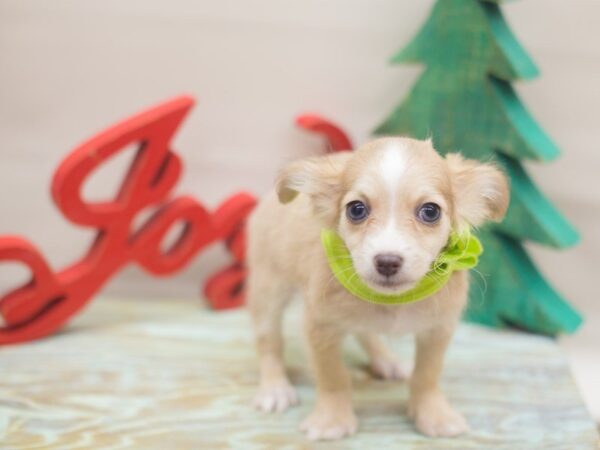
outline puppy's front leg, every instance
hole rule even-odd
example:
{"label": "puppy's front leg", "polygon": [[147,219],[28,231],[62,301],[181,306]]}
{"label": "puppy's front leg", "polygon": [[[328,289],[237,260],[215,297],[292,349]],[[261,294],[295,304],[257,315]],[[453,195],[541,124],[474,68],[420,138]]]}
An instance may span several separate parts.
{"label": "puppy's front leg", "polygon": [[305,421],[301,424],[300,429],[306,433],[309,439],[313,440],[326,439],[330,440],[337,439],[354,434],[357,428],[357,420],[352,406],[350,377],[342,362],[341,348],[344,332],[330,325],[316,322],[307,310],[305,324],[313,367],[315,372],[317,392],[317,398],[314,410]]}
{"label": "puppy's front leg", "polygon": [[447,324],[416,334],[416,361],[410,384],[410,394],[409,415],[415,422],[416,428],[425,435],[432,436],[455,436],[468,431],[468,424],[462,415],[451,407],[441,389],[439,383],[442,371],[444,355],[453,333],[455,325]]}

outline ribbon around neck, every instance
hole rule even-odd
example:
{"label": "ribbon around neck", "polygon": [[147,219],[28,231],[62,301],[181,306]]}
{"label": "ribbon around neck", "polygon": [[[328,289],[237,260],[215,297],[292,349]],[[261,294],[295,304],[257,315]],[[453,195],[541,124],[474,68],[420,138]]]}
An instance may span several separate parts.
{"label": "ribbon around neck", "polygon": [[338,281],[352,294],[368,302],[385,305],[394,305],[405,304],[420,301],[434,294],[444,287],[454,271],[471,269],[477,265],[479,257],[483,251],[482,243],[468,230],[459,234],[452,230],[447,244],[437,257],[428,273],[410,290],[397,294],[389,294],[376,291],[369,286],[363,281],[355,270],[351,256],[344,242],[336,232],[328,229],[322,229],[321,234],[321,240],[331,270]]}

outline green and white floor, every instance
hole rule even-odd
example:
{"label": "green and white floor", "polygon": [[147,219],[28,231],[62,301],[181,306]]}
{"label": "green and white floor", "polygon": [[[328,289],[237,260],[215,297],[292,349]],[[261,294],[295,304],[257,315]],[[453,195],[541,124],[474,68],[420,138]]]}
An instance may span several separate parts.
{"label": "green and white floor", "polygon": [[[258,414],[250,404],[257,385],[256,361],[247,313],[243,310],[217,313],[200,308],[197,300],[121,300],[100,298],[60,334],[35,343],[0,348],[0,449],[142,449],[295,448],[512,449],[598,449],[597,427],[584,407],[563,353],[553,340],[517,332],[491,330],[467,324],[462,325],[448,355],[444,383],[447,394],[468,419],[473,431],[464,437],[452,439],[430,439],[417,434],[406,417],[407,388],[405,383],[374,380],[365,369],[366,359],[354,341],[348,340],[345,357],[353,375],[355,405],[360,422],[357,436],[333,443],[310,443],[298,430],[298,424],[314,404],[314,392],[300,334],[298,311],[293,310],[285,325],[288,342],[286,356],[293,382],[298,386],[302,404],[281,415]],[[410,358],[413,351],[410,338],[392,341],[401,355]]]}

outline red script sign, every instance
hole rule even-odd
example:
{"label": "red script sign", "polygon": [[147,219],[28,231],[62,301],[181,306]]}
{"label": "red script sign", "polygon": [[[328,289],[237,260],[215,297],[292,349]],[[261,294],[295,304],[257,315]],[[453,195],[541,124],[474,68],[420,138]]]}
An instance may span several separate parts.
{"label": "red script sign", "polygon": [[[246,193],[237,194],[227,200],[212,214],[190,196],[182,196],[167,200],[181,173],[182,163],[170,146],[173,136],[195,102],[186,96],[174,99],[133,117],[112,127],[79,146],[61,164],[55,174],[52,185],[52,196],[59,209],[73,223],[98,230],[95,240],[86,255],[80,260],[58,272],[53,271],[38,250],[26,240],[16,236],[0,236],[0,261],[22,263],[30,269],[32,278],[30,282],[0,297],[0,311],[5,324],[0,329],[0,344],[23,342],[49,335],[61,327],[88,302],[107,280],[128,263],[135,262],[152,275],[166,275],[181,269],[202,249],[215,241],[224,240],[235,261],[232,265],[212,277],[206,284],[205,293],[214,308],[220,309],[237,306],[243,302],[244,258],[244,221],[256,203],[254,197]],[[107,202],[88,202],[82,198],[82,187],[89,176],[108,159],[137,142],[139,148],[115,199]],[[177,223],[184,223],[183,230],[175,243],[163,252],[161,244],[169,230]],[[132,231],[133,219],[145,209],[159,207],[151,218],[138,230]]]}

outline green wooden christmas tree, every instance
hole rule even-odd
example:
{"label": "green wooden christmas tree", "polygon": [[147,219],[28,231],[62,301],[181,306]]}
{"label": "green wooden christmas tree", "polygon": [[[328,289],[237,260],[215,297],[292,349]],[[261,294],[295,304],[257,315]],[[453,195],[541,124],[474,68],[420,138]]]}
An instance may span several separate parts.
{"label": "green wooden christmas tree", "polygon": [[494,160],[504,167],[511,180],[511,203],[504,223],[479,230],[485,250],[479,269],[485,277],[485,287],[477,275],[473,276],[467,319],[494,326],[511,325],[549,335],[574,331],[582,321],[580,317],[539,273],[520,242],[527,240],[559,248],[570,246],[578,242],[578,234],[534,185],[521,164],[521,160],[549,161],[559,155],[559,150],[526,110],[510,84],[513,80],[534,78],[539,71],[508,28],[497,2],[477,0],[438,0],[424,26],[408,46],[393,57],[392,63],[422,63],[426,68],[406,99],[376,131],[378,135],[401,134],[421,138],[432,136],[436,147],[442,153],[459,151],[468,157],[487,161]]}

